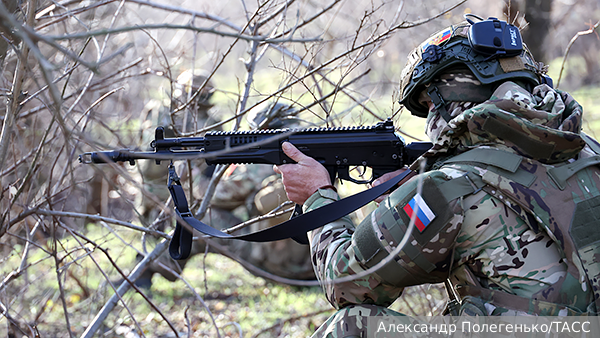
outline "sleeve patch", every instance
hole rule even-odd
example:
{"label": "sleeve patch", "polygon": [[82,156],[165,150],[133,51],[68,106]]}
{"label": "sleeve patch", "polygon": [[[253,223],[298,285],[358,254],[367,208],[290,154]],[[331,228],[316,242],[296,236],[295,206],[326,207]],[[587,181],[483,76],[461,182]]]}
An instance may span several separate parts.
{"label": "sleeve patch", "polygon": [[429,206],[425,201],[420,194],[417,193],[403,208],[409,218],[415,217],[415,225],[421,234],[425,230],[427,226],[431,223],[436,216]]}

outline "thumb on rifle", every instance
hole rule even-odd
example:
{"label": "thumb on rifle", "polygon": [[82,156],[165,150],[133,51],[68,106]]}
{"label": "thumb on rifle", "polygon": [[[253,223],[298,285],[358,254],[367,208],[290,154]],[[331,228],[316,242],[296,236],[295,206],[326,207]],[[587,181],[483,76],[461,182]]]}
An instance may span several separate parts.
{"label": "thumb on rifle", "polygon": [[292,144],[285,141],[282,145],[282,149],[287,156],[292,160],[296,162],[296,164],[291,163],[274,166],[275,172],[282,175],[282,181],[289,200],[301,205],[321,187],[325,187],[331,185],[331,180],[328,172],[324,166],[311,157],[304,154]]}
{"label": "thumb on rifle", "polygon": [[282,145],[282,149],[285,154],[291,159],[295,161],[296,163],[300,163],[303,160],[307,159],[308,157],[299,150],[292,144],[289,142],[284,142]]}

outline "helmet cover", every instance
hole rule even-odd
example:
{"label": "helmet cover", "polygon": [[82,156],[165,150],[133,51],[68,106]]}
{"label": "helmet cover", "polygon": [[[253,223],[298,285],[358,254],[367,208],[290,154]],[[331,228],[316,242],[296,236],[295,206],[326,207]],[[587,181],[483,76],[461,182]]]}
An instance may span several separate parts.
{"label": "helmet cover", "polygon": [[288,104],[278,102],[268,101],[260,105],[251,109],[247,114],[246,118],[249,124],[252,129],[276,129],[289,128],[293,127],[298,123],[298,119],[296,118],[297,110]]}

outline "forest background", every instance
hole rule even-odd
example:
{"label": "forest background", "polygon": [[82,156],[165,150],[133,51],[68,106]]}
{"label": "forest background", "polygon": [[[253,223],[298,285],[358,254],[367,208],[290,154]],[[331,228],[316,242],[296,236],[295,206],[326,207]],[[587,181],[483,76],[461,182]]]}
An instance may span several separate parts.
{"label": "forest background", "polygon": [[[191,100],[174,99],[194,95],[180,75],[189,71],[211,79],[202,85],[213,88],[209,113],[219,126],[197,125],[182,136],[199,136],[212,129],[250,130],[245,114],[271,100],[293,105],[306,125],[324,127],[370,125],[390,117],[407,142],[424,139],[423,120],[414,118],[397,103],[400,74],[409,51],[438,29],[460,22],[467,13],[507,20],[519,26],[536,59],[550,65],[549,74],[558,88],[571,92],[585,109],[584,132],[600,138],[600,3],[596,0],[431,1],[349,0],[224,0],[218,1],[92,0],[2,0],[0,7],[0,249],[0,335],[55,337],[127,336],[134,337],[306,337],[333,312],[317,285],[271,277],[253,268],[235,253],[206,239],[207,253],[194,256],[173,283],[155,273],[150,287],[130,286],[146,267],[164,253],[172,228],[159,228],[141,217],[140,200],[144,196],[153,200],[161,215],[170,214],[170,201],[152,195],[140,181],[138,166],[120,165],[91,166],[78,163],[79,153],[145,146],[156,125],[147,118],[148,112],[162,108],[173,114],[187,115]],[[391,307],[410,315],[436,315],[444,309],[446,294],[438,284],[411,288]],[[211,208],[211,189],[192,203],[196,214],[204,215]],[[341,191],[348,195],[365,188],[347,183]],[[185,172],[191,163],[182,161],[177,170]]]}

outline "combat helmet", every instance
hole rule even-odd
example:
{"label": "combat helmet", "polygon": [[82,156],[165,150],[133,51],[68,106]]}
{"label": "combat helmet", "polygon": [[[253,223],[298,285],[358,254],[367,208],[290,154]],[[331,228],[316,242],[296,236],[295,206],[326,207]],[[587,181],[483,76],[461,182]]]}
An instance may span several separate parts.
{"label": "combat helmet", "polygon": [[[515,81],[530,90],[541,83],[551,84],[550,78],[545,75],[541,64],[536,63],[532,55],[522,40],[518,28],[504,21],[491,17],[486,20],[471,14],[465,16],[467,21],[455,26],[451,26],[431,36],[409,54],[406,66],[402,71],[400,103],[418,117],[427,117],[429,109],[418,101],[424,90],[435,106],[438,113],[447,121],[451,118],[445,108],[450,101],[484,102],[490,96],[495,88],[506,80]],[[481,85],[475,90],[463,90],[457,99],[440,91],[432,82],[443,73],[458,69],[472,73]],[[475,23],[470,17],[478,19]]]}
{"label": "combat helmet", "polygon": [[246,118],[248,123],[252,129],[273,129],[292,128],[296,126],[300,120],[296,116],[298,111],[291,105],[277,101],[267,101],[253,108],[247,113]]}

